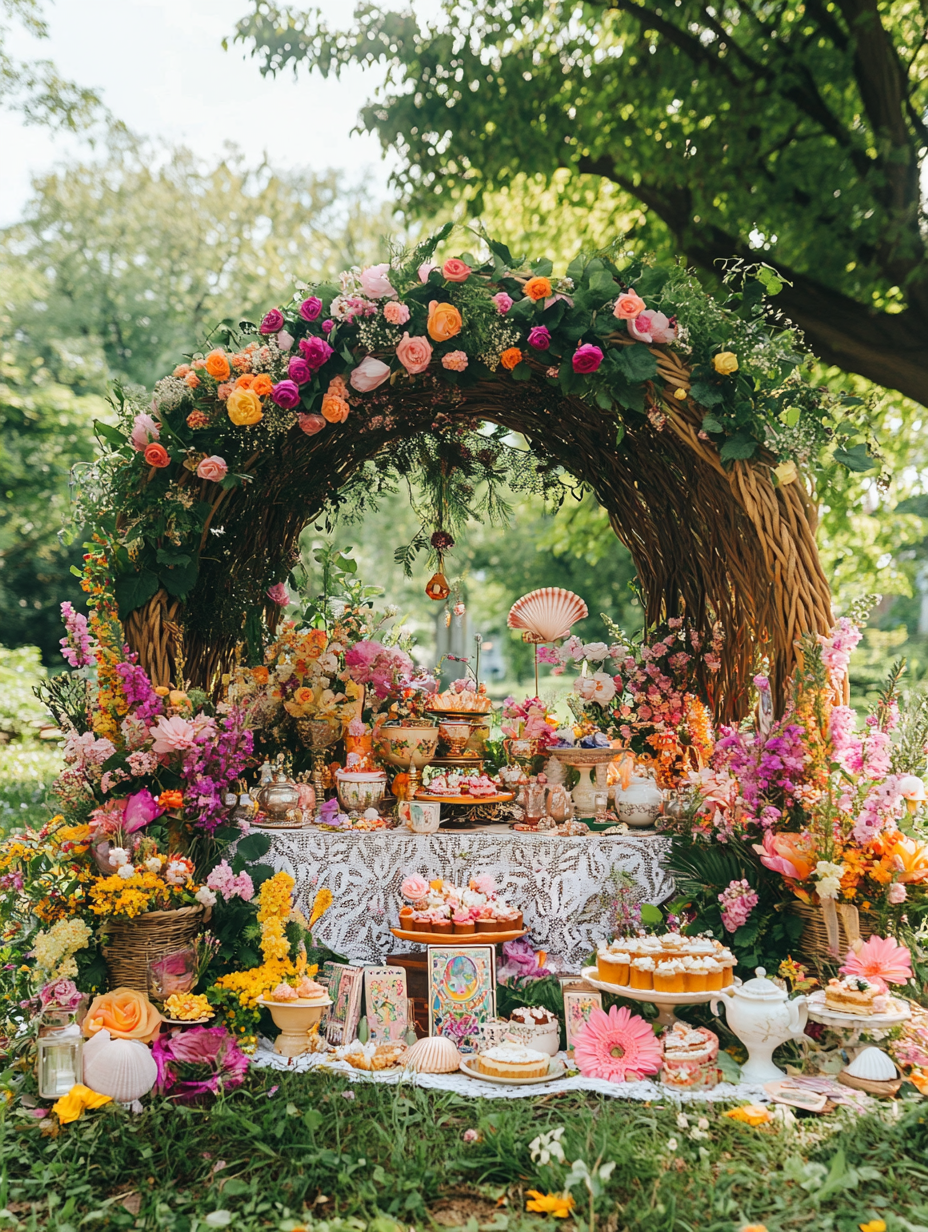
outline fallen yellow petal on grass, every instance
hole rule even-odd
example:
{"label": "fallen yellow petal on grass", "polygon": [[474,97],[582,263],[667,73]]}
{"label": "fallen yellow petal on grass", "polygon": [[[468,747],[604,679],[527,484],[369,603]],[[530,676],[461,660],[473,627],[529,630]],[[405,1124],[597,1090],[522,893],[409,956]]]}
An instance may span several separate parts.
{"label": "fallen yellow petal on grass", "polygon": [[575,1204],[574,1198],[569,1194],[558,1194],[554,1193],[544,1194],[536,1190],[528,1190],[528,1195],[531,1201],[527,1202],[527,1211],[550,1214],[555,1218],[567,1218],[571,1212]]}
{"label": "fallen yellow petal on grass", "polygon": [[860,1232],[886,1232],[887,1224],[881,1219],[874,1219],[866,1223],[859,1224]]}
{"label": "fallen yellow petal on grass", "polygon": [[83,1084],[75,1084],[68,1093],[57,1100],[52,1107],[52,1111],[56,1113],[61,1124],[67,1124],[79,1118],[85,1109],[96,1109],[111,1101],[111,1097],[95,1092]]}
{"label": "fallen yellow petal on grass", "polygon": [[755,1104],[738,1107],[727,1111],[722,1115],[755,1127],[772,1120],[772,1115],[765,1106]]}

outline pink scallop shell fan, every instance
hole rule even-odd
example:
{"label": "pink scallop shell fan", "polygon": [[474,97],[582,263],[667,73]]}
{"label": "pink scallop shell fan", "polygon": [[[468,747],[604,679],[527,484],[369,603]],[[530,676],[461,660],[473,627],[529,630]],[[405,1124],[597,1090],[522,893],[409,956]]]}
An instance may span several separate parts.
{"label": "pink scallop shell fan", "polygon": [[594,1007],[587,1023],[575,1039],[574,1057],[582,1075],[613,1082],[638,1081],[646,1075],[656,1073],[662,1064],[662,1048],[648,1023],[641,1017],[633,1014],[625,1007],[612,1006],[608,1014]]}
{"label": "pink scallop shell fan", "polygon": [[582,599],[572,592],[556,587],[545,587],[526,594],[514,603],[507,618],[507,627],[523,631],[523,641],[535,644],[551,642],[568,634],[573,624],[588,615],[588,607]]}
{"label": "pink scallop shell fan", "polygon": [[840,969],[842,974],[862,977],[885,988],[886,983],[904,984],[913,978],[910,950],[893,939],[873,936],[863,943],[859,943],[848,952],[845,964]]}

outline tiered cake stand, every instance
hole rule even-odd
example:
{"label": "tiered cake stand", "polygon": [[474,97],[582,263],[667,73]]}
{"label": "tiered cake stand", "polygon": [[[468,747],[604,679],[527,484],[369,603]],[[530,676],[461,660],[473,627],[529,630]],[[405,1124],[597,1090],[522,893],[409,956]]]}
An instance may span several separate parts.
{"label": "tiered cake stand", "polygon": [[[655,1025],[655,1029],[671,1026],[676,1019],[675,1010],[677,1006],[708,1004],[712,1000],[721,996],[723,990],[712,990],[690,993],[669,993],[659,992],[652,989],[638,989],[606,982],[598,979],[598,968],[594,966],[582,969],[582,977],[589,984],[596,988],[620,997],[653,1004],[658,1008],[658,1016]],[[741,981],[736,979],[733,983],[737,984]]]}

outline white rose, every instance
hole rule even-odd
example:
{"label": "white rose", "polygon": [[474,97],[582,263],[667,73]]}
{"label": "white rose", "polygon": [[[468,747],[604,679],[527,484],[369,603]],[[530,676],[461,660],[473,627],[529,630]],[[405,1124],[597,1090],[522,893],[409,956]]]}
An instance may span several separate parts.
{"label": "white rose", "polygon": [[592,678],[595,684],[592,700],[604,706],[616,696],[616,687],[611,677],[606,672],[596,672]]}
{"label": "white rose", "polygon": [[118,869],[128,864],[129,860],[128,854],[126,850],[118,847],[115,847],[110,850],[109,857],[110,862]]}
{"label": "white rose", "polygon": [[145,861],[145,867],[147,871],[153,874],[158,874],[162,867],[163,862],[160,856],[153,856]]}
{"label": "white rose", "polygon": [[127,880],[136,874],[134,867],[131,863],[127,863],[120,866],[117,871],[118,875],[122,878]]}
{"label": "white rose", "polygon": [[211,908],[216,904],[217,899],[217,895],[204,885],[196,892],[195,896],[196,900],[206,907]]}
{"label": "white rose", "polygon": [[582,656],[589,660],[598,661],[605,659],[608,655],[608,648],[606,644],[601,642],[596,642],[587,644],[582,647]]}

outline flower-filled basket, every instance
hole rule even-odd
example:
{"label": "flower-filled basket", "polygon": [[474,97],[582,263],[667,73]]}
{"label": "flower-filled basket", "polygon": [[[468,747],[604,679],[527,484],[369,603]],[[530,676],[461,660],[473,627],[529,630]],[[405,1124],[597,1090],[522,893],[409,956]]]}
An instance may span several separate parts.
{"label": "flower-filled basket", "polygon": [[109,988],[127,987],[149,992],[149,963],[188,946],[194,941],[202,924],[204,908],[197,904],[174,909],[152,911],[132,919],[112,918],[106,923],[105,942],[102,951],[106,962]]}

